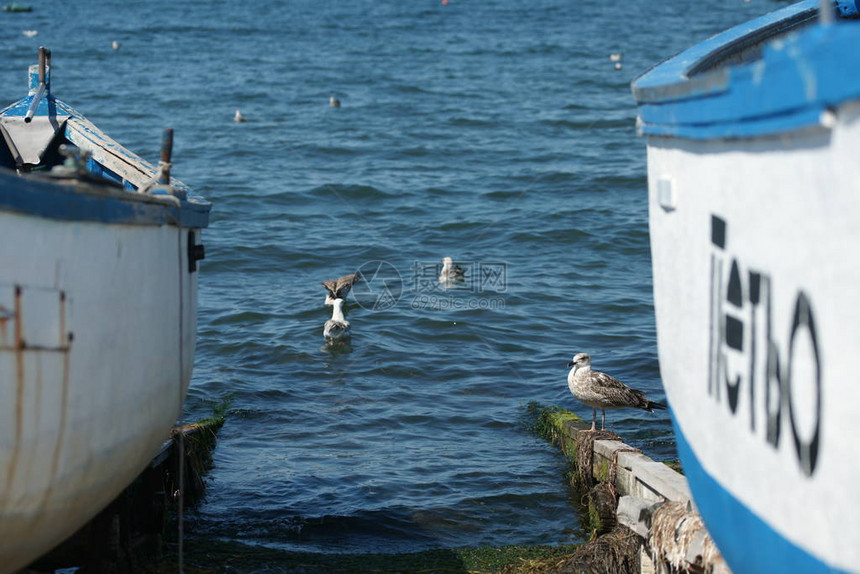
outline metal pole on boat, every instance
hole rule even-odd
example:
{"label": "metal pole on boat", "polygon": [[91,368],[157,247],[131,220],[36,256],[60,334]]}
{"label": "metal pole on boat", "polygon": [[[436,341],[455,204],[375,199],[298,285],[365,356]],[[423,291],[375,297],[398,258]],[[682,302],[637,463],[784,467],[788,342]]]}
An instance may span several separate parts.
{"label": "metal pole on boat", "polygon": [[169,185],[170,181],[170,170],[173,142],[173,128],[166,128],[163,133],[159,177],[158,184]]}
{"label": "metal pole on boat", "polygon": [[819,20],[822,25],[828,25],[833,24],[835,20],[834,9],[833,5],[831,0],[820,0],[819,5]]}
{"label": "metal pole on boat", "polygon": [[38,62],[39,84],[38,88],[34,95],[24,118],[24,123],[30,123],[34,115],[45,92],[46,86],[46,69],[49,52],[43,45],[38,52]]}

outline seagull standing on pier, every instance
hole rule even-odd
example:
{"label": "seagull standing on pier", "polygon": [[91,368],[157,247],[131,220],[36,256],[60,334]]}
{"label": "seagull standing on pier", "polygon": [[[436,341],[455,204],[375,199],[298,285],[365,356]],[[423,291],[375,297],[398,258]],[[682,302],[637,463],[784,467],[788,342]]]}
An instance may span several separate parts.
{"label": "seagull standing on pier", "polygon": [[651,412],[655,409],[666,409],[665,405],[650,400],[640,391],[627,386],[618,380],[604,373],[592,370],[590,356],[585,353],[577,353],[568,364],[571,369],[567,377],[569,390],[579,401],[593,409],[592,432],[596,429],[596,410],[601,408],[602,416],[602,429],[605,429],[605,410],[626,407],[639,408]]}
{"label": "seagull standing on pier", "polygon": [[327,341],[332,342],[342,341],[350,336],[350,323],[345,319],[342,308],[344,300],[339,298],[335,298],[332,303],[333,310],[331,319],[324,324],[323,334]]}
{"label": "seagull standing on pier", "polygon": [[352,274],[343,276],[335,280],[330,279],[322,281],[322,285],[326,291],[325,305],[331,306],[335,300],[340,299],[344,300],[350,291],[354,283],[362,278],[361,273],[357,272]]}

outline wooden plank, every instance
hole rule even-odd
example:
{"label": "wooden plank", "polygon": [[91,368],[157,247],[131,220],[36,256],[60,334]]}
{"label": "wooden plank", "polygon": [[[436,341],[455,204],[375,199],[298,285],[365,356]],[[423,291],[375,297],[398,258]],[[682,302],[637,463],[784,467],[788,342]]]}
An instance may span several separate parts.
{"label": "wooden plank", "polygon": [[594,466],[593,471],[596,478],[603,479],[608,477],[608,473],[615,465],[615,486],[622,495],[628,494],[652,501],[669,500],[685,502],[692,498],[685,477],[662,463],[656,462],[632,447],[620,441],[596,440],[594,444]]}
{"label": "wooden plank", "polygon": [[[616,512],[617,522],[637,534],[640,539],[640,573],[645,574],[666,571],[672,567],[677,571],[708,571],[714,574],[731,574],[706,530],[692,503],[691,494],[685,477],[665,464],[655,461],[608,432],[593,433],[589,425],[566,411],[555,408],[545,410],[546,422],[551,429],[543,429],[544,436],[559,445],[572,464],[591,464],[590,472],[597,481],[613,480],[613,485],[620,496]],[[652,553],[657,558],[656,563],[652,559]]]}

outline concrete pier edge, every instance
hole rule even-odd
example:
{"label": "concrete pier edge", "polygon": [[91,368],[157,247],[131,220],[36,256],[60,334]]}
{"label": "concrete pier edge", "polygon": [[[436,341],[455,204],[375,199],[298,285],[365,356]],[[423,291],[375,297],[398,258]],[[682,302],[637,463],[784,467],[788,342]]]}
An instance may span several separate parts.
{"label": "concrete pier edge", "polygon": [[683,475],[664,463],[655,461],[629,445],[611,431],[590,431],[591,425],[573,413],[561,408],[531,404],[530,409],[538,416],[534,427],[538,434],[560,448],[570,463],[573,486],[583,491],[588,505],[592,539],[583,546],[582,550],[604,537],[635,537],[638,556],[627,556],[624,563],[630,570],[644,574],[660,572],[693,572],[709,574],[731,574],[695,508],[687,482]]}

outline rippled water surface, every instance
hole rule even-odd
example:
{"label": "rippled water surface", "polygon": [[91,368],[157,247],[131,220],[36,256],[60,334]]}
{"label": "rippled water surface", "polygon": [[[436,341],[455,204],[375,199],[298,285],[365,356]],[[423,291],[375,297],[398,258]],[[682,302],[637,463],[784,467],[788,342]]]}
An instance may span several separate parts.
{"label": "rippled water surface", "polygon": [[[566,391],[566,365],[575,351],[591,352],[595,366],[662,400],[652,306],[644,143],[635,133],[635,108],[628,83],[651,65],[723,29],[780,6],[767,0],[645,1],[560,0],[340,1],[150,1],[78,2],[34,0],[32,14],[1,14],[0,101],[10,103],[26,94],[27,69],[41,43],[53,50],[53,91],[120,142],[155,161],[163,126],[176,129],[174,174],[215,204],[201,273],[198,354],[185,419],[200,418],[228,394],[233,400],[215,455],[207,502],[189,518],[188,532],[288,548],[324,551],[407,551],[461,545],[555,543],[577,540],[578,527],[563,477],[564,460],[528,428],[527,403],[564,406],[590,416]],[[369,290],[347,304],[353,335],[349,346],[325,347],[321,328],[328,315],[320,282],[361,268],[370,279]],[[667,413],[611,412],[610,427],[657,460],[674,458],[674,444]],[[444,291],[432,280],[442,256],[451,256],[469,271],[467,284]],[[607,56],[623,51],[623,69],[616,72]],[[231,121],[237,108],[249,119],[245,124]],[[331,94],[342,100],[341,108],[328,107]]]}

